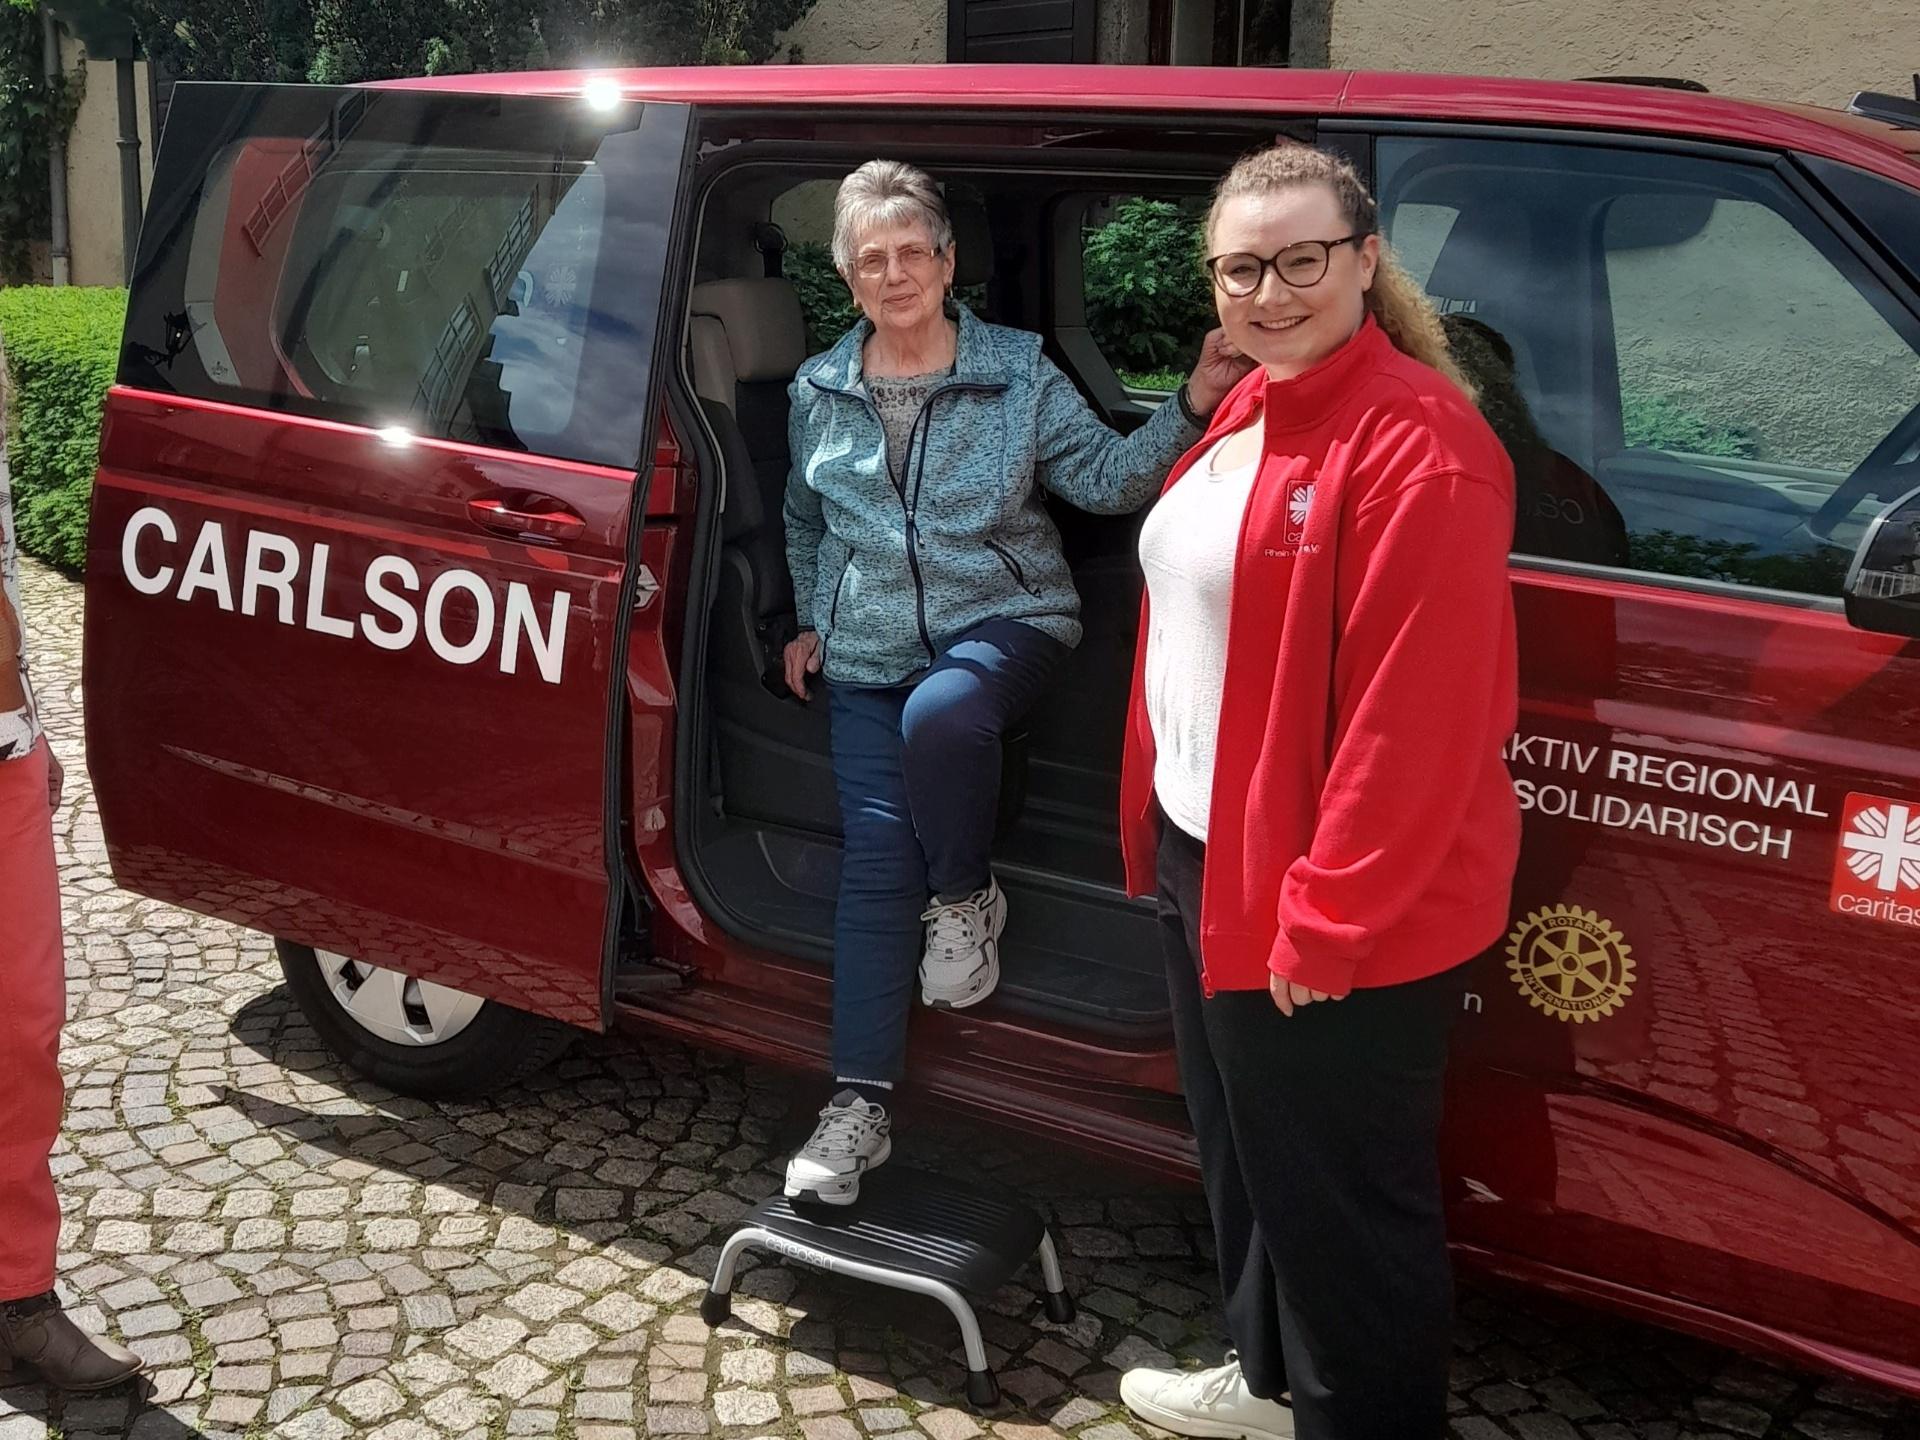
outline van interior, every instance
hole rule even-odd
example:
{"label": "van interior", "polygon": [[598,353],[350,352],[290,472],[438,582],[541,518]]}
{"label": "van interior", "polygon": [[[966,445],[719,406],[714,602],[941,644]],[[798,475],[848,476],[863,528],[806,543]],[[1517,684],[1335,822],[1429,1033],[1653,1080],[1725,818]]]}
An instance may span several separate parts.
{"label": "van interior", "polygon": [[[943,186],[956,234],[956,292],[986,320],[1036,331],[1104,420],[1124,432],[1143,422],[1161,397],[1125,385],[1088,330],[1081,280],[1084,234],[1122,198],[1144,195],[1197,205],[1234,157],[1272,137],[1272,130],[1175,132],[997,124],[990,135],[944,126],[945,145],[919,125],[877,126],[869,119],[839,127],[809,122],[803,138],[776,142],[721,130],[707,135],[682,393],[673,422],[704,478],[698,548],[705,571],[691,593],[712,597],[705,611],[690,603],[683,673],[682,794],[703,800],[678,812],[682,865],[705,910],[743,941],[827,966],[838,876],[839,826],[822,687],[804,704],[784,689],[779,658],[796,629],[780,513],[789,469],[787,387],[807,355],[839,338],[847,292],[824,262],[838,179],[877,153],[918,163]],[[995,870],[1010,902],[1002,985],[994,1003],[1089,1029],[1111,1040],[1164,1038],[1168,1012],[1151,904],[1124,898],[1116,823],[1123,720],[1136,640],[1141,582],[1134,556],[1140,517],[1096,517],[1048,497],[1081,598],[1085,636],[1055,685],[1005,743]]]}

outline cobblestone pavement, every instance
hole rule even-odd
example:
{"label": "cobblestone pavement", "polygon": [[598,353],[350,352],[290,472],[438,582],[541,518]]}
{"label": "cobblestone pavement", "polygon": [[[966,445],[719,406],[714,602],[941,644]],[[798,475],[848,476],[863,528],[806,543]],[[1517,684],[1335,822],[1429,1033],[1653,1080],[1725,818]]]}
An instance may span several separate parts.
{"label": "cobblestone pavement", "polygon": [[[776,1187],[783,1148],[806,1129],[788,1077],[677,1044],[587,1040],[549,1072],[484,1104],[432,1105],[394,1096],[341,1071],[290,1005],[266,938],[116,890],[79,756],[80,587],[29,564],[24,596],[50,732],[72,766],[58,826],[69,930],[68,1125],[54,1164],[64,1191],[63,1284],[82,1324],[116,1332],[154,1368],[139,1392],[64,1398],[27,1387],[0,1391],[0,1440],[105,1436],[413,1440],[728,1434],[854,1440],[864,1437],[1138,1440],[1116,1403],[1117,1371],[1137,1361],[1218,1359],[1218,1327],[1199,1199],[933,1116],[907,1131],[906,1148],[946,1166],[996,1173],[1047,1202],[1061,1227],[1082,1316],[1067,1328],[1044,1324],[1027,1289],[996,1295],[983,1317],[1009,1401],[996,1416],[976,1418],[960,1406],[956,1335],[935,1307],[768,1263],[745,1274],[734,1320],[711,1332],[696,1311],[724,1227]],[[1920,1438],[1920,1410],[1858,1387],[1776,1370],[1690,1340],[1471,1285],[1464,1294],[1452,1424],[1458,1440],[1702,1440],[1706,1437],[1901,1440]]]}

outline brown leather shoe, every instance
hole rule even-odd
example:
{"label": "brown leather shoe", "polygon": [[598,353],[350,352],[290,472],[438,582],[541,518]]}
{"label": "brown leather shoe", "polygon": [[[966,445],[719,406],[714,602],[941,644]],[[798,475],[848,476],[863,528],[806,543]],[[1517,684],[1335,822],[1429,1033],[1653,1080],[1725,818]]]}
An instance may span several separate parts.
{"label": "brown leather shoe", "polygon": [[65,1314],[55,1293],[50,1293],[0,1305],[0,1380],[23,1366],[38,1373],[49,1386],[68,1391],[90,1391],[108,1388],[130,1380],[145,1367],[139,1356],[111,1340],[86,1334]]}

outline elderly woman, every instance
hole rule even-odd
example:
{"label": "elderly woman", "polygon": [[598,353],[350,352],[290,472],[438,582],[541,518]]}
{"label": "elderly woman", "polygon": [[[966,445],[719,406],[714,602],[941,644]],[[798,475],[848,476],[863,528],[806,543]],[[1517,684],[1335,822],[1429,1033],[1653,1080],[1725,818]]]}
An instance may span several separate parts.
{"label": "elderly woman", "polygon": [[997,986],[1006,902],[989,869],[1003,731],[1030,707],[1080,637],[1079,605],[1057,532],[1041,503],[1042,486],[1087,511],[1124,514],[1146,503],[1242,369],[1216,334],[1179,397],[1127,438],[1100,423],[1033,334],[986,324],[953,301],[954,235],[941,196],[927,175],[902,163],[874,160],[843,181],[836,204],[833,257],[864,317],[833,348],[802,365],[791,391],[791,473],[784,506],[789,565],[803,631],[785,652],[787,685],[804,698],[810,675],[825,672],[845,843],[834,938],[834,1091],[811,1138],[787,1167],[786,1194],[844,1206],[857,1198],[861,1176],[890,1155],[890,1094],[902,1075],[915,972],[924,1003],[957,1010],[983,1002]]}

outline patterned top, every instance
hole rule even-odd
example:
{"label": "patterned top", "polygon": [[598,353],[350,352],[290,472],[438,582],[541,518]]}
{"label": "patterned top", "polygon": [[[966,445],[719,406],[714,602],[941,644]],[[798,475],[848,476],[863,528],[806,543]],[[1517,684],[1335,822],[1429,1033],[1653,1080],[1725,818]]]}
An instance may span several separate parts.
{"label": "patterned top", "polygon": [[939,383],[953,373],[950,366],[940,370],[907,377],[868,377],[867,386],[882,423],[886,436],[889,469],[897,484],[901,481],[912,430],[928,398]]}
{"label": "patterned top", "polygon": [[[27,666],[17,573],[17,561],[10,491],[4,466],[0,466],[0,649],[11,647],[13,635],[20,635],[18,656],[0,653],[0,666],[17,666],[24,685]],[[24,709],[0,709],[0,762],[23,758],[32,752],[42,733],[30,702]]]}

